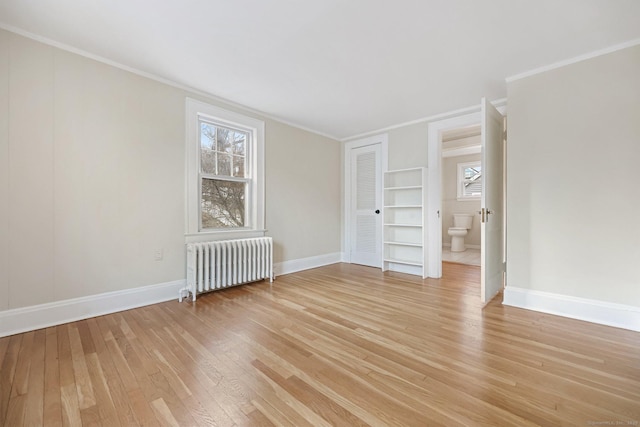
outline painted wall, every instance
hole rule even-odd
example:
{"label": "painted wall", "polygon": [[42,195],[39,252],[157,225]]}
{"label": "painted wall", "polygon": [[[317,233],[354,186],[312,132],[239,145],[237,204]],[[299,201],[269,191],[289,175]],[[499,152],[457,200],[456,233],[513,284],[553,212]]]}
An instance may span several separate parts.
{"label": "painted wall", "polygon": [[8,269],[9,261],[9,171],[8,165],[9,159],[9,79],[8,75],[9,65],[9,43],[7,33],[0,31],[0,311],[5,310],[9,307],[9,273]]}
{"label": "painted wall", "polygon": [[275,121],[268,121],[266,128],[267,139],[266,196],[267,203],[266,222],[269,235],[274,237],[274,256],[276,260],[291,260],[320,255],[341,252],[341,213],[342,189],[340,168],[342,147],[340,143]]}
{"label": "painted wall", "polygon": [[473,154],[469,155],[443,158],[442,163],[442,229],[443,245],[450,245],[452,239],[448,234],[448,228],[453,226],[453,213],[470,213],[474,215],[472,227],[465,238],[465,244],[479,247],[481,243],[480,224],[480,219],[477,213],[480,209],[480,200],[471,200],[457,201],[457,164],[481,160],[481,154]]}
{"label": "painted wall", "polygon": [[[185,96],[193,97],[233,110],[219,102],[0,30],[0,310],[184,279]],[[276,243],[275,262],[340,252],[340,143],[266,118],[266,227]],[[163,248],[163,261],[154,261],[154,255],[158,248]]]}
{"label": "painted wall", "polygon": [[507,285],[528,289],[615,303],[640,306],[640,245],[638,178],[638,163],[640,156],[640,46],[636,46],[508,83],[509,133],[507,168]]}
{"label": "painted wall", "polygon": [[417,167],[427,167],[427,141],[428,123],[424,122],[405,126],[388,131],[388,163],[389,170],[410,168]]}

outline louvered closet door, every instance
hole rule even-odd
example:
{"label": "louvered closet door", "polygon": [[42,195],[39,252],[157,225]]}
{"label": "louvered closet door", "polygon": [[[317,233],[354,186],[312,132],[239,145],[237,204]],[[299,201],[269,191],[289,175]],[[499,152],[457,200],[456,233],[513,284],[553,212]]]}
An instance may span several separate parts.
{"label": "louvered closet door", "polygon": [[352,263],[361,264],[376,267],[381,267],[382,253],[382,217],[381,213],[382,207],[381,193],[382,177],[381,147],[379,143],[371,146],[356,148],[351,151],[351,219],[350,258]]}

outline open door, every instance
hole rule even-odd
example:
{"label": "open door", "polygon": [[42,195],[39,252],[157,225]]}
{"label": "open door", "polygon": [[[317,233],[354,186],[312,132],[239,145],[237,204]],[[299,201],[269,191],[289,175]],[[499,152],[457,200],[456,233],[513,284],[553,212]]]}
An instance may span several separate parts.
{"label": "open door", "polygon": [[484,97],[481,102],[481,133],[482,159],[481,170],[482,175],[481,218],[481,299],[484,304],[488,303],[503,287],[504,259],[503,235],[504,221],[503,186],[504,146],[504,120],[502,114],[491,104]]}

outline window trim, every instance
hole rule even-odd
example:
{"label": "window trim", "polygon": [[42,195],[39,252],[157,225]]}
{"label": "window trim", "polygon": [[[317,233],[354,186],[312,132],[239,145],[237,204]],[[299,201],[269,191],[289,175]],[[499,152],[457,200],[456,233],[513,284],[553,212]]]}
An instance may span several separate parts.
{"label": "window trim", "polygon": [[462,187],[464,180],[464,169],[468,167],[481,167],[483,163],[479,160],[477,161],[467,162],[461,163],[457,163],[457,180],[456,178],[457,186],[457,201],[476,201],[481,199],[482,195],[475,196],[469,195],[465,195],[462,189]]}
{"label": "window trim", "polygon": [[[234,112],[203,102],[186,97],[186,166],[185,235],[188,241],[196,241],[200,238],[219,239],[233,238],[256,237],[264,236],[264,211],[265,177],[264,158],[265,124],[263,121]],[[246,227],[238,228],[208,229],[201,229],[200,139],[200,129],[199,122],[201,118],[221,125],[247,131],[251,134],[250,143],[246,148],[248,154],[246,168],[250,175],[250,179],[248,187],[246,219],[248,223]]]}

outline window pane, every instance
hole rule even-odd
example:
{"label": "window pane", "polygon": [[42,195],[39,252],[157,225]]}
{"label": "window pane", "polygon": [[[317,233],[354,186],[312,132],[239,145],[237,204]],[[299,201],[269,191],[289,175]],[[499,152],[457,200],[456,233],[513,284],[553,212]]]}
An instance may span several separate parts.
{"label": "window pane", "polygon": [[215,174],[216,161],[215,146],[215,140],[216,126],[207,123],[200,122],[200,155],[201,171],[205,173],[210,173]]}
{"label": "window pane", "polygon": [[215,137],[216,127],[213,125],[208,123],[200,122],[201,135],[200,140],[202,149],[215,150]]}
{"label": "window pane", "polygon": [[222,127],[218,127],[217,134],[217,151],[231,153],[232,149],[233,137],[235,131],[227,128]]}
{"label": "window pane", "polygon": [[215,166],[216,168],[216,152],[209,150],[201,149],[201,171],[205,173],[209,173],[214,174],[216,173]]}
{"label": "window pane", "polygon": [[479,176],[481,173],[481,168],[480,166],[476,166],[474,167],[466,167],[464,170],[464,178],[467,179],[474,179],[474,177]]}
{"label": "window pane", "polygon": [[465,167],[464,172],[463,196],[467,197],[477,197],[481,196],[482,185],[482,181],[481,166],[479,165],[469,167]]}
{"label": "window pane", "polygon": [[202,194],[201,221],[203,229],[218,228],[227,228],[244,227],[245,223],[245,203],[246,183],[242,182],[234,182],[222,180],[206,179],[202,179]]}
{"label": "window pane", "polygon": [[245,156],[246,145],[248,137],[248,134],[244,132],[238,132],[236,131],[234,136],[233,149],[233,154]]}
{"label": "window pane", "polygon": [[231,155],[222,153],[218,153],[217,158],[218,166],[217,175],[224,176],[232,176],[231,173]]}
{"label": "window pane", "polygon": [[200,122],[200,146],[201,172],[223,176],[245,177],[247,144],[249,140],[249,134],[250,133],[205,122]]}
{"label": "window pane", "polygon": [[457,192],[458,199],[473,199],[481,197],[482,191],[482,169],[481,162],[477,161],[478,162],[458,163],[457,166],[457,182],[458,188]]}
{"label": "window pane", "polygon": [[243,156],[233,156],[233,176],[236,177],[245,177],[245,157]]}

